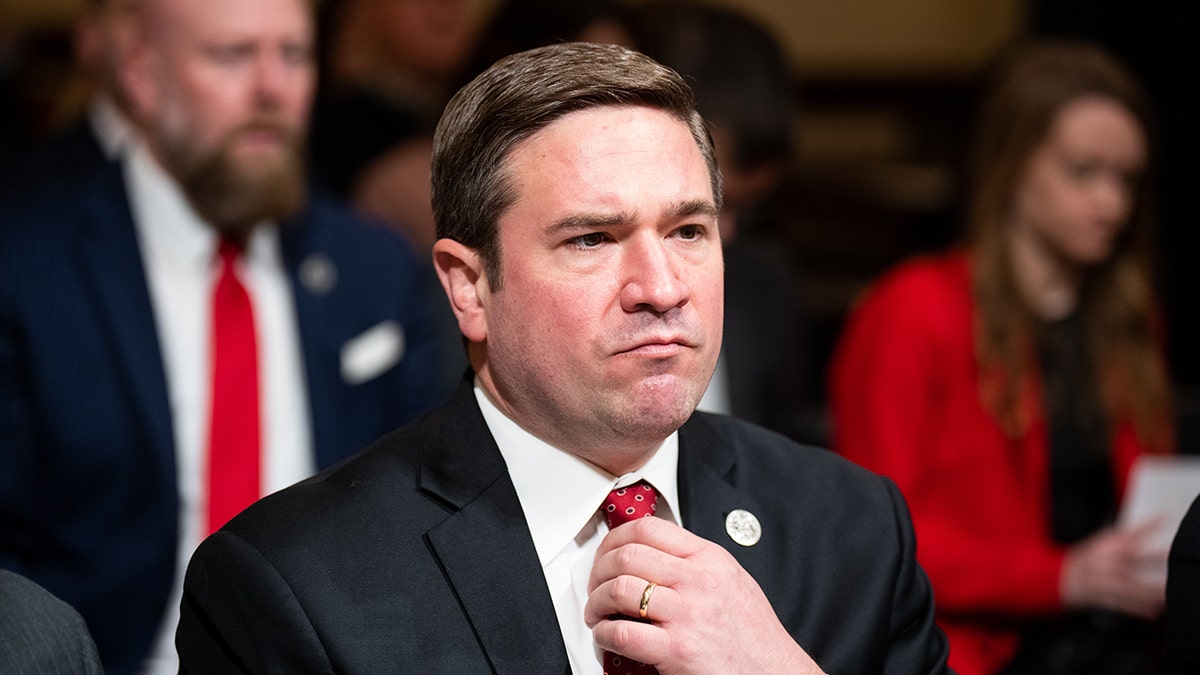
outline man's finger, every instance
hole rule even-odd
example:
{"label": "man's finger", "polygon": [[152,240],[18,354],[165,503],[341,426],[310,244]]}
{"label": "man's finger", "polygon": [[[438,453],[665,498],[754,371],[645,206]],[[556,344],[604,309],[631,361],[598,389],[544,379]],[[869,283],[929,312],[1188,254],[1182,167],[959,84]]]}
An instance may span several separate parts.
{"label": "man's finger", "polygon": [[584,609],[585,622],[590,628],[601,621],[618,615],[647,622],[658,622],[667,621],[675,615],[674,610],[682,600],[678,592],[669,586],[659,584],[634,576],[622,576],[602,583],[590,593]]}
{"label": "man's finger", "polygon": [[612,529],[602,542],[596,554],[597,559],[612,549],[633,543],[641,543],[675,556],[683,558],[692,555],[710,543],[670,521],[660,518],[651,517],[638,519]]}

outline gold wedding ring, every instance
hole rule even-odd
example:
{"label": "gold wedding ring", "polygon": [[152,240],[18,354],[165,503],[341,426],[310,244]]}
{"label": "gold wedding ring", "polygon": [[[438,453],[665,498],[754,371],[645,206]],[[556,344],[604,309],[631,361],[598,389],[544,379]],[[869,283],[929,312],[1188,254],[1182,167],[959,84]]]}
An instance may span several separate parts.
{"label": "gold wedding ring", "polygon": [[657,584],[651,581],[645,588],[642,594],[638,612],[640,618],[647,619],[647,613],[648,607],[653,591]]}

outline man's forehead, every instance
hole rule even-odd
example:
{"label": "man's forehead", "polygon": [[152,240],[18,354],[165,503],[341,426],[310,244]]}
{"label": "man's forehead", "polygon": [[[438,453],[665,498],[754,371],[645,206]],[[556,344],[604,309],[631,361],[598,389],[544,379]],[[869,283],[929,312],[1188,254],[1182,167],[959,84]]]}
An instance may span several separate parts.
{"label": "man's forehead", "polygon": [[693,141],[688,146],[694,150],[694,157],[704,161],[703,152],[695,140],[687,123],[666,110],[646,105],[597,105],[569,112],[553,120],[513,145],[504,157],[503,170],[510,175],[518,165],[526,165],[535,159],[532,155],[536,149],[553,151],[547,154],[547,158],[564,162],[580,158],[591,160],[603,153],[605,143],[622,139],[627,131],[648,126],[660,126],[662,131],[654,136],[660,138],[679,131]]}
{"label": "man's forehead", "polygon": [[160,23],[165,22],[178,32],[190,34],[203,41],[233,42],[242,39],[278,35],[310,40],[313,30],[311,9],[303,0],[136,0],[149,6],[153,17],[155,12]]}
{"label": "man's forehead", "polygon": [[[515,205],[531,199],[544,211],[546,229],[551,232],[619,226],[647,220],[664,221],[695,217],[715,220],[719,216],[707,163],[688,126],[669,112],[654,107],[604,105],[574,111],[560,117],[514,146],[504,161],[504,171]],[[655,176],[653,185],[642,181],[632,193],[624,188],[626,178],[646,174],[645,166]]]}

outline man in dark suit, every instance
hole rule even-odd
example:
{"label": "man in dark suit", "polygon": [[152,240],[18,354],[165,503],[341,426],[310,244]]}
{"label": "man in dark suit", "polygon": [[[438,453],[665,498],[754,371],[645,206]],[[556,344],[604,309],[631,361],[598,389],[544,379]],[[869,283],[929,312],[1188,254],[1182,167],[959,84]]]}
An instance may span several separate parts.
{"label": "man in dark suit", "polygon": [[[201,544],[188,567],[177,642],[183,672],[280,672],[611,673],[614,662],[640,661],[672,673],[939,673],[945,671],[946,642],[933,624],[933,597],[914,555],[915,542],[904,503],[892,483],[825,452],[731,418],[695,412],[720,351],[723,305],[722,260],[718,221],[722,191],[711,142],[684,81],[673,71],[622,47],[575,43],[541,48],[503,59],[455,95],[438,126],[432,171],[434,208],[440,237],[434,248],[435,264],[466,341],[472,371],[444,406],[339,467],[260,501]],[[646,516],[621,525],[625,512]]]}
{"label": "man in dark suit", "polygon": [[[303,0],[142,0],[141,31],[124,70],[140,133],[123,161],[70,188],[5,209],[0,231],[0,567],[16,570],[76,607],[88,622],[108,672],[176,672],[173,640],[184,566],[196,544],[224,521],[214,505],[233,509],[350,456],[374,439],[437,404],[451,383],[438,383],[430,366],[430,320],[421,286],[434,277],[393,233],[361,222],[339,206],[305,190],[301,143],[313,82],[311,10]],[[232,280],[249,300],[249,365],[222,366],[222,329],[213,290]],[[220,437],[217,409],[253,390]],[[225,479],[218,472],[218,453],[247,448]],[[245,476],[247,490],[227,491]]]}
{"label": "man in dark suit", "polygon": [[1168,675],[1181,675],[1200,671],[1200,643],[1196,640],[1200,632],[1200,498],[1196,498],[1191,505],[1176,534],[1169,555],[1165,613],[1166,635],[1162,672]]}
{"label": "man in dark suit", "polygon": [[95,645],[81,616],[71,607],[28,579],[4,569],[0,569],[0,673],[35,673],[39,675],[101,675],[103,671]]}

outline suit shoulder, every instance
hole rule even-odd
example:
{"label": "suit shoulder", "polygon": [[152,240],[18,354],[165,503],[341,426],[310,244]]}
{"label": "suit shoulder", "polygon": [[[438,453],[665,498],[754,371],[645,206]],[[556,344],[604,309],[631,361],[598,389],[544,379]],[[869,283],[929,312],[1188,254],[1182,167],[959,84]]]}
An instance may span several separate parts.
{"label": "suit shoulder", "polygon": [[406,239],[393,229],[360,215],[346,204],[319,190],[313,190],[304,211],[293,223],[296,227],[285,231],[284,244],[286,256],[300,265],[316,254],[332,259],[340,274],[355,288],[377,293],[390,289],[402,292],[432,276],[432,265],[418,256]]}
{"label": "suit shoulder", "polygon": [[[437,480],[425,474],[431,465],[449,463],[457,478],[451,482],[462,483],[467,473],[488,484],[505,470],[498,450],[480,451],[491,437],[473,402],[473,390],[464,382],[447,403],[400,428],[385,434],[359,453],[303,481],[259,500],[226,525],[251,541],[345,542],[349,539],[363,540],[355,534],[381,525],[405,531],[396,541],[408,541],[404,538],[443,520],[456,508],[420,487],[422,482]],[[404,518],[381,518],[383,514],[404,513]],[[472,496],[481,488],[467,489]]]}
{"label": "suit shoulder", "polygon": [[33,191],[4,200],[0,207],[0,269],[10,275],[43,277],[47,268],[54,269],[68,253],[78,247],[81,233],[93,228],[105,228],[130,217],[119,166],[111,163],[104,169],[76,179],[65,179],[51,190]]}
{"label": "suit shoulder", "polygon": [[109,165],[107,170],[60,181],[41,189],[31,189],[20,193],[6,196],[0,204],[0,236],[10,237],[23,233],[35,236],[48,237],[57,235],[63,228],[74,227],[79,214],[96,195],[113,190],[122,190],[119,174],[114,174],[116,165]]}
{"label": "suit shoulder", "polygon": [[234,518],[226,528],[263,550],[281,550],[318,544],[324,547],[359,538],[374,525],[379,512],[417,508],[407,502],[419,500],[416,491],[404,488],[415,484],[415,467],[381,440],[369,448],[300,482],[264,497]]}
{"label": "suit shoulder", "polygon": [[358,213],[348,204],[319,189],[314,189],[310,196],[302,219],[310,233],[326,245],[341,244],[344,249],[363,254],[399,255],[409,258],[414,256],[412,248],[404,237],[395,230],[378,221],[370,219]]}
{"label": "suit shoulder", "polygon": [[[686,445],[681,437],[681,467],[685,451],[692,453],[707,446],[709,455],[698,460],[720,476],[720,480],[748,499],[749,508],[765,526],[789,533],[788,540],[800,539],[808,546],[822,541],[831,556],[846,560],[881,560],[885,551],[894,556],[906,548],[905,540],[911,533],[911,523],[904,499],[892,481],[824,448],[799,444],[786,437],[747,422],[728,417],[702,414],[693,417]],[[787,543],[780,543],[786,560],[802,553]],[[694,466],[698,459],[690,457],[687,464]],[[715,434],[703,440],[701,433]]]}
{"label": "suit shoulder", "polygon": [[697,412],[690,424],[701,434],[705,428],[717,436],[718,447],[734,453],[736,471],[744,477],[756,480],[767,486],[839,485],[846,488],[869,492],[880,492],[881,483],[887,483],[886,479],[825,448],[799,443],[781,434],[749,422],[728,416]]}

